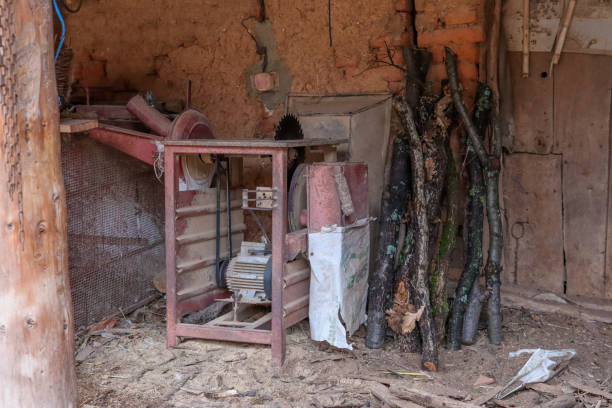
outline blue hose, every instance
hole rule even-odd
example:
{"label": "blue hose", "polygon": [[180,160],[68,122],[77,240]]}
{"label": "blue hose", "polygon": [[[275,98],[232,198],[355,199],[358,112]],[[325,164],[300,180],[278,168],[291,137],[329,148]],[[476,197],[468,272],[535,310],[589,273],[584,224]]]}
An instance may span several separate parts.
{"label": "blue hose", "polygon": [[58,57],[61,49],[63,45],[65,38],[66,28],[65,23],[60,11],[56,0],[53,0],[53,2],[54,8],[62,27],[62,30],[60,40],[54,58],[54,62],[57,62]]}
{"label": "blue hose", "polygon": [[[65,23],[58,6],[56,0],[53,0],[53,2],[54,8],[62,27],[62,30],[58,47],[55,53],[54,59],[54,63],[57,63],[57,60],[65,39],[66,28]],[[61,98],[58,94],[58,103],[60,107],[62,105]]]}

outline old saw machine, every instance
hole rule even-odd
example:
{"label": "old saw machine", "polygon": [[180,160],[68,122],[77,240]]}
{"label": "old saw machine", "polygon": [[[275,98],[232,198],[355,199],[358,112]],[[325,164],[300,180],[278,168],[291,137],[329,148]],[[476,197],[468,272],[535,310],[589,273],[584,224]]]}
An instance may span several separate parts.
{"label": "old saw machine", "polygon": [[[310,281],[308,235],[330,225],[344,226],[368,217],[367,165],[360,163],[337,162],[336,147],[348,144],[348,139],[328,139],[304,138],[299,121],[293,115],[287,115],[279,122],[274,139],[216,139],[211,123],[199,112],[191,108],[170,119],[149,106],[139,95],[131,100],[126,108],[90,105],[82,109],[96,114],[99,124],[88,132],[90,137],[154,166],[159,177],[163,173],[165,196],[165,232],[167,323],[167,344],[174,347],[180,337],[188,337],[265,344],[271,344],[274,360],[283,363],[285,352],[285,332],[288,327],[308,317]],[[244,164],[247,157],[271,162],[271,177],[263,177],[271,185],[244,189],[243,173],[254,171]],[[229,311],[203,325],[183,322],[183,316],[203,309],[217,301],[232,305]],[[254,227],[247,231],[245,219],[254,220]],[[245,233],[256,237],[245,241]],[[142,132],[147,127],[152,133]]]}

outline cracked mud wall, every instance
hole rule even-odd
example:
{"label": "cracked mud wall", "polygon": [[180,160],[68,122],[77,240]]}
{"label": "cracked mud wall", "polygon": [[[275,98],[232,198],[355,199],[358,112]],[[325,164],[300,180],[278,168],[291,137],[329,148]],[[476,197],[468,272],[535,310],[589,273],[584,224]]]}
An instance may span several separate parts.
{"label": "cracked mud wall", "polygon": [[[125,101],[132,93],[152,90],[160,100],[184,99],[186,79],[192,79],[192,101],[194,106],[205,113],[213,123],[218,137],[227,138],[251,137],[258,133],[269,133],[280,115],[282,105],[273,112],[266,111],[262,103],[248,95],[246,69],[262,60],[255,50],[255,44],[241,24],[242,19],[258,15],[258,2],[253,0],[225,1],[188,1],[132,0],[128,2],[116,0],[102,1],[85,1],[80,13],[67,16],[68,42],[75,52],[74,67],[77,86],[109,90],[105,95],[117,102]],[[384,38],[394,50],[411,41],[411,15],[405,6],[400,7],[392,0],[364,0],[352,2],[331,1],[331,14],[333,46],[329,45],[327,0],[282,1],[268,0],[266,4],[266,17],[270,21],[280,57],[291,73],[291,93],[314,93],[384,92],[401,88],[402,73],[393,67],[373,65],[377,42]],[[243,22],[252,30],[255,19]]]}

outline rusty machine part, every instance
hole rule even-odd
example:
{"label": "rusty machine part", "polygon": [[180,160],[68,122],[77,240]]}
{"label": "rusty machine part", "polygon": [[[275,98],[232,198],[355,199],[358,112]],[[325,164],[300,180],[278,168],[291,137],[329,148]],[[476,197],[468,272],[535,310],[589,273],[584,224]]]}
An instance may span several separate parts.
{"label": "rusty machine part", "polygon": [[[129,112],[140,120],[156,134],[170,140],[201,139],[215,139],[212,123],[203,114],[193,109],[188,109],[180,114],[172,121],[147,103],[143,96],[137,95],[130,99],[126,107]],[[216,168],[210,155],[181,155],[180,162],[187,189],[197,189],[210,187]]]}
{"label": "rusty machine part", "polygon": [[128,111],[140,120],[144,125],[150,129],[156,134],[163,137],[168,137],[172,128],[172,122],[168,118],[148,104],[142,96],[136,95],[130,99],[126,107]]}
{"label": "rusty machine part", "polygon": [[136,95],[130,99],[126,107],[129,112],[140,120],[156,134],[170,140],[199,139],[210,139],[215,138],[212,123],[201,113],[193,109],[188,109],[179,115],[172,121],[148,104],[142,96]]}

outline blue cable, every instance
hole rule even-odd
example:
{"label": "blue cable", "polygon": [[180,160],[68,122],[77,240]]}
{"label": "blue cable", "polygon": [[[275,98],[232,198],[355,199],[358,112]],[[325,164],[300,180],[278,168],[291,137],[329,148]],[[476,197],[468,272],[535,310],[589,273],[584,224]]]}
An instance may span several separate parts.
{"label": "blue cable", "polygon": [[63,45],[65,38],[66,28],[65,23],[58,6],[56,0],[53,0],[53,4],[57,15],[62,27],[62,30],[60,40],[54,58],[54,62],[57,62],[58,57],[61,49]]}

